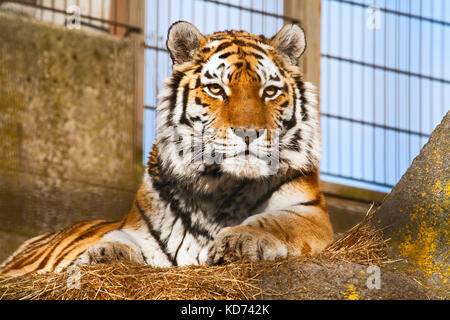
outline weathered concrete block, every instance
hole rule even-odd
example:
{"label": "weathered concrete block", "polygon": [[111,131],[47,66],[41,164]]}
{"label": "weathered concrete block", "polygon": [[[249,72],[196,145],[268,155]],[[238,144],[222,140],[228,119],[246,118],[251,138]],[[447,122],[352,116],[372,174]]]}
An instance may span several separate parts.
{"label": "weathered concrete block", "polygon": [[[140,148],[135,145],[137,128],[136,119],[134,76],[135,72],[135,45],[133,40],[76,30],[0,13],[0,222],[0,231],[29,236],[61,228],[79,220],[100,218],[119,219],[130,207],[136,189],[140,181],[142,171]],[[0,243],[0,261],[15,249]]]}
{"label": "weathered concrete block", "polygon": [[450,112],[448,112],[440,124],[436,127],[427,143],[377,211],[374,218],[377,227],[384,227],[385,236],[392,239],[394,253],[413,262],[413,266],[430,280],[429,284],[448,292],[450,288],[450,272],[449,268],[450,258],[450,230],[449,207],[450,185]]}

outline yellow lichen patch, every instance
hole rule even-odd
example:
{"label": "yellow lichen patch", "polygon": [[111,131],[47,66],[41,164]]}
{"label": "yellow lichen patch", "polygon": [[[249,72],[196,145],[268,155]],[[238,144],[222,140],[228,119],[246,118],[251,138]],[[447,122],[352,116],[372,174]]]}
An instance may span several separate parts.
{"label": "yellow lichen patch", "polygon": [[442,189],[441,185],[441,181],[438,180],[432,187],[432,192],[435,194],[439,193]]}
{"label": "yellow lichen patch", "polygon": [[347,285],[345,290],[343,293],[344,298],[348,300],[359,300],[360,298],[359,294],[356,291],[356,287],[353,285]]}
{"label": "yellow lichen patch", "polygon": [[401,256],[408,257],[415,261],[420,268],[424,271],[426,275],[430,276],[433,272],[434,269],[433,264],[433,258],[435,250],[436,244],[437,232],[432,228],[426,226],[425,222],[421,222],[419,228],[419,234],[418,232],[417,237],[414,241],[410,233],[406,235],[403,242],[399,244],[400,254]]}
{"label": "yellow lichen patch", "polygon": [[450,199],[450,179],[448,179],[446,183],[445,188],[443,189],[445,197],[446,197],[447,201],[446,201],[448,205],[448,199]]}
{"label": "yellow lichen patch", "polygon": [[[450,277],[448,264],[444,262],[450,260],[450,251],[449,246],[442,252],[442,246],[437,245],[444,239],[450,244],[450,221],[447,214],[443,211],[447,208],[448,200],[443,203],[436,203],[436,205],[421,203],[412,211],[409,224],[406,224],[401,233],[401,241],[397,245],[400,256],[406,257],[415,262],[419,268],[423,271],[426,276],[437,275],[446,284]],[[437,194],[443,192],[448,195],[450,189],[448,181],[445,184],[445,188],[442,187],[441,181],[437,181],[429,190],[431,194]]]}

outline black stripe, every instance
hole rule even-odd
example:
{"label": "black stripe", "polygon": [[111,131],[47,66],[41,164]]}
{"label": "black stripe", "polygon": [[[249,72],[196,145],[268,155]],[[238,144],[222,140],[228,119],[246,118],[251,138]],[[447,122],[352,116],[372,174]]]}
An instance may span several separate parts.
{"label": "black stripe", "polygon": [[175,259],[174,257],[175,262],[177,260],[177,256],[181,247],[184,242],[187,232],[187,230],[186,228],[182,239],[175,253]]}
{"label": "black stripe", "polygon": [[296,81],[297,85],[299,89],[300,94],[301,108],[302,121],[304,121],[308,120],[308,114],[306,108],[307,101],[304,92],[305,94],[305,90],[303,81],[299,78],[297,78]]}
{"label": "black stripe", "polygon": [[189,84],[186,84],[183,89],[183,99],[182,104],[183,109],[182,114],[180,119],[180,123],[183,124],[187,125],[191,127],[192,127],[192,125],[191,121],[188,120],[186,116],[187,109],[187,105],[189,92]]}
{"label": "black stripe", "polygon": [[300,172],[296,172],[296,173],[286,179],[285,179],[272,188],[261,197],[260,198],[248,211],[249,213],[253,213],[255,209],[271,197],[274,192],[275,192],[284,185],[300,177],[309,175],[313,172],[303,172],[305,173]]}
{"label": "black stripe", "polygon": [[313,200],[305,202],[298,203],[297,205],[310,206],[314,206],[319,204],[320,203],[320,199],[317,199]]}
{"label": "black stripe", "polygon": [[177,71],[175,72],[174,72],[168,86],[171,90],[171,94],[166,98],[165,98],[161,101],[163,102],[168,99],[169,103],[169,115],[167,121],[167,126],[172,127],[173,125],[173,113],[176,105],[178,92],[178,88],[181,81],[185,75],[183,72]]}
{"label": "black stripe", "polygon": [[143,211],[141,206],[140,205],[138,200],[135,201],[138,210],[142,218],[143,218],[147,225],[148,229],[149,232],[152,236],[157,242],[161,250],[166,256],[173,266],[177,266],[177,264],[173,257],[169,254],[167,247],[167,243],[166,241],[162,241],[160,237],[161,235],[160,231],[154,229],[151,222],[144,211]]}
{"label": "black stripe", "polygon": [[196,260],[198,265],[199,264],[200,265],[199,255],[200,255],[201,250],[200,250],[197,255]]}
{"label": "black stripe", "polygon": [[301,133],[301,129],[298,129],[294,134],[291,139],[289,145],[289,149],[294,151],[299,152],[300,150],[300,146],[299,142],[302,140]]}
{"label": "black stripe", "polygon": [[120,226],[119,225],[118,230],[120,230],[124,227],[126,223],[126,219],[122,219]]}
{"label": "black stripe", "polygon": [[229,36],[219,36],[216,34],[223,33],[223,32],[218,31],[220,32],[215,32],[212,36],[211,41],[219,41],[229,39]]}
{"label": "black stripe", "polygon": [[278,75],[272,76],[274,75],[269,75],[269,80],[278,81],[280,81],[281,80],[279,76]]}
{"label": "black stripe", "polygon": [[206,121],[204,121],[199,117],[201,116],[194,116],[196,117],[192,117],[188,118],[191,120],[189,121],[195,122],[199,122],[199,121],[203,123],[206,123]]}
{"label": "black stripe", "polygon": [[250,52],[248,52],[247,55],[253,56],[260,60],[264,59],[264,57],[256,53]]}
{"label": "black stripe", "polygon": [[229,82],[233,81],[232,80],[233,73],[229,73],[227,77]]}
{"label": "black stripe", "polygon": [[170,102],[170,106],[171,108],[175,108],[177,97],[177,92],[179,85],[181,81],[185,75],[184,73],[179,71],[175,71],[172,75],[171,81],[170,81],[168,86],[172,89],[172,92],[169,98]]}
{"label": "black stripe", "polygon": [[201,99],[199,97],[195,97],[195,103],[198,105],[200,105],[204,107],[208,107],[209,105],[210,104],[204,103],[202,103]]}
{"label": "black stripe", "polygon": [[263,259],[263,254],[264,250],[263,249],[263,245],[259,242],[261,242],[261,239],[258,239],[257,242],[257,246],[256,244],[257,250],[258,261],[262,261]]}
{"label": "black stripe", "polygon": [[209,79],[213,79],[214,77],[210,74],[208,70],[207,70],[205,74],[204,75],[205,77]]}
{"label": "black stripe", "polygon": [[196,80],[195,89],[199,88],[201,86],[200,75]]}
{"label": "black stripe", "polygon": [[[288,207],[291,208],[293,208],[292,207],[301,205],[302,206],[315,206],[319,204],[320,202],[320,198],[318,198],[316,199],[304,202],[299,202]],[[293,210],[287,209],[281,211],[284,211],[295,214],[296,215],[300,215],[302,214]]]}
{"label": "black stripe", "polygon": [[199,66],[194,70],[194,74],[200,73],[203,67],[201,64],[200,66]]}
{"label": "black stripe", "polygon": [[253,43],[237,39],[233,39],[235,40],[232,40],[232,43],[236,44],[243,47],[250,47],[259,51],[267,55],[266,49],[265,51],[262,47],[261,47]]}
{"label": "black stripe", "polygon": [[215,49],[214,54],[221,51],[226,48],[230,46],[233,43],[229,42],[225,42],[221,44],[216,48],[216,51]]}
{"label": "black stripe", "polygon": [[[304,121],[308,120],[308,114],[306,108],[306,104],[308,103],[305,96],[305,91],[304,84],[301,78],[297,77],[296,76],[295,80],[300,96],[301,111],[302,121]],[[298,98],[296,93],[294,89],[293,98],[294,96],[294,106],[293,115],[290,120],[284,120],[283,123],[284,128],[285,126],[286,131],[290,129],[296,125],[297,124],[296,115],[297,100]]]}
{"label": "black stripe", "polygon": [[294,100],[293,107],[293,112],[292,117],[288,120],[283,120],[283,126],[285,129],[287,131],[295,126],[297,122],[296,117],[297,100],[297,96],[295,90],[294,91],[293,96]]}
{"label": "black stripe", "polygon": [[220,59],[224,59],[234,54],[237,54],[234,52],[229,52],[225,53],[219,56]]}
{"label": "black stripe", "polygon": [[37,243],[41,243],[44,239],[48,239],[51,236],[55,234],[56,233],[46,233],[48,234],[43,234],[39,236],[35,237],[38,238],[28,243],[25,249],[26,249]]}
{"label": "black stripe", "polygon": [[169,238],[170,239],[171,236],[176,223],[178,221],[179,217],[176,217],[175,220],[174,218],[171,226],[171,229],[169,235],[167,237],[167,242]]}
{"label": "black stripe", "polygon": [[49,233],[42,235],[37,239],[27,244],[20,252],[20,254],[24,255],[28,254],[36,249],[36,247],[41,247],[52,241],[57,233],[53,232],[54,233]]}

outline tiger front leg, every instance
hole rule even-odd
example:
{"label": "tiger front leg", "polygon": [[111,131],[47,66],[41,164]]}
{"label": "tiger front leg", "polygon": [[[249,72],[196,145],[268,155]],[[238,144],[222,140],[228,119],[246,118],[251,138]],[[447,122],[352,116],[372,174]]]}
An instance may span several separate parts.
{"label": "tiger front leg", "polygon": [[209,250],[208,259],[209,264],[218,264],[243,259],[254,261],[276,260],[308,254],[312,254],[322,251],[334,238],[332,228],[329,221],[327,212],[319,208],[309,208],[300,210],[304,208],[291,208],[282,212],[258,214],[249,218],[240,225],[222,229],[215,238]]}

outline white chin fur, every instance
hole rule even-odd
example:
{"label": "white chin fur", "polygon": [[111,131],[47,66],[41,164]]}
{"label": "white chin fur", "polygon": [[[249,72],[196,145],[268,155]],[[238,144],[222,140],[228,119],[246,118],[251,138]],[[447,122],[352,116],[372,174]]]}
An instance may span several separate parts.
{"label": "white chin fur", "polygon": [[247,158],[241,157],[235,157],[237,158],[225,159],[221,165],[222,172],[227,173],[239,178],[256,178],[274,175],[278,173],[278,167],[275,165],[270,165],[265,161],[252,157]]}

